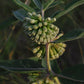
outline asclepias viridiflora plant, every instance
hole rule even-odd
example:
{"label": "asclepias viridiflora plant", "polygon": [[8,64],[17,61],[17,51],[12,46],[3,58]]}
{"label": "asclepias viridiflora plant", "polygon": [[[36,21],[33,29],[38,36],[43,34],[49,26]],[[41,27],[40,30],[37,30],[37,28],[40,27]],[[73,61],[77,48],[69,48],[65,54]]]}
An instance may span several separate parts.
{"label": "asclepias viridiflora plant", "polygon": [[[56,75],[53,71],[50,64],[50,60],[54,60],[59,58],[59,56],[61,56],[65,51],[66,45],[67,44],[63,43],[64,42],[77,39],[84,37],[84,30],[78,29],[80,30],[75,30],[67,34],[66,33],[63,37],[63,33],[59,33],[60,31],[59,27],[53,23],[57,22],[56,21],[56,19],[60,18],[62,16],[78,6],[83,4],[84,2],[84,0],[80,0],[80,1],[77,0],[71,5],[64,9],[66,10],[62,11],[58,12],[60,13],[56,13],[52,15],[49,17],[45,18],[45,12],[46,10],[55,6],[58,4],[57,1],[53,0],[49,0],[45,3],[43,4],[39,1],[41,0],[32,0],[36,6],[37,8],[36,10],[31,7],[26,5],[19,0],[13,0],[15,3],[22,7],[26,10],[24,14],[19,11],[14,12],[15,17],[20,20],[23,21],[23,25],[25,34],[29,36],[29,37],[34,43],[34,49],[33,47],[32,52],[36,54],[36,56],[40,59],[44,59],[42,58],[46,59],[46,69],[47,67],[46,72],[47,74],[44,78],[44,74],[41,74],[40,78],[37,81],[37,79],[33,82],[31,83],[34,84],[60,84],[59,79],[56,77],[60,75],[57,75],[55,78],[54,75]],[[76,80],[66,77],[62,76],[59,77],[64,77],[64,78],[76,81]],[[43,0],[41,1],[45,2]],[[71,35],[71,36],[69,35],[70,33]],[[20,13],[22,14],[19,14]]]}

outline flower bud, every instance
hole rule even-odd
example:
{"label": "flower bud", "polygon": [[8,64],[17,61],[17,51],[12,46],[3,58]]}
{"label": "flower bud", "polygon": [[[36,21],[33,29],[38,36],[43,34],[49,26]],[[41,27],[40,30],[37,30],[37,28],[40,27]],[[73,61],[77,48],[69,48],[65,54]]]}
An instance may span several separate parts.
{"label": "flower bud", "polygon": [[42,16],[39,14],[37,16],[39,21],[40,20],[41,21],[42,20]]}
{"label": "flower bud", "polygon": [[35,37],[36,32],[34,29],[32,32],[33,37],[34,35]]}
{"label": "flower bud", "polygon": [[37,25],[40,27],[42,27],[42,23],[41,22]]}
{"label": "flower bud", "polygon": [[56,26],[54,26],[54,30],[57,31],[58,29],[58,27]]}
{"label": "flower bud", "polygon": [[65,51],[65,49],[61,47],[59,51],[59,55],[61,56]]}
{"label": "flower bud", "polygon": [[28,12],[28,15],[32,16],[32,13]]}
{"label": "flower bud", "polygon": [[65,49],[66,45],[65,43],[58,43],[57,45],[61,46],[59,47],[64,47]]}
{"label": "flower bud", "polygon": [[37,34],[35,37],[36,41],[37,40],[39,39],[39,35]]}
{"label": "flower bud", "polygon": [[47,42],[50,42],[50,38],[47,38]]}
{"label": "flower bud", "polygon": [[29,26],[28,29],[29,31],[32,30],[31,26]]}
{"label": "flower bud", "polygon": [[56,20],[56,18],[53,18],[54,23]]}
{"label": "flower bud", "polygon": [[37,16],[38,18],[42,17],[39,13]]}
{"label": "flower bud", "polygon": [[35,11],[34,13],[33,11],[32,15],[36,15]]}
{"label": "flower bud", "polygon": [[40,42],[43,42],[43,37],[40,37]]}
{"label": "flower bud", "polygon": [[50,53],[51,59],[55,59],[55,57],[52,49],[50,47]]}
{"label": "flower bud", "polygon": [[41,57],[42,51],[41,49],[37,54],[37,57]]}
{"label": "flower bud", "polygon": [[42,23],[46,26],[48,23],[46,22]]}
{"label": "flower bud", "polygon": [[60,56],[65,52],[65,49],[63,47],[57,46],[55,43],[55,48]]}
{"label": "flower bud", "polygon": [[37,21],[38,20],[31,19],[30,22],[32,24],[36,23]]}
{"label": "flower bud", "polygon": [[38,31],[38,34],[42,34],[42,30],[40,28]]}
{"label": "flower bud", "polygon": [[34,29],[38,29],[38,26],[36,25],[33,26]]}
{"label": "flower bud", "polygon": [[41,43],[37,41],[37,42],[40,46]]}
{"label": "flower bud", "polygon": [[54,27],[54,25],[52,23],[50,27],[53,29]]}
{"label": "flower bud", "polygon": [[54,54],[55,58],[59,58],[59,54],[57,52],[55,48],[52,49]]}
{"label": "flower bud", "polygon": [[46,19],[49,21],[51,21],[51,18],[49,17]]}
{"label": "flower bud", "polygon": [[37,52],[40,48],[41,47],[37,47],[33,49],[33,53],[37,53]]}
{"label": "flower bud", "polygon": [[43,30],[45,32],[47,32],[47,27],[44,27]]}
{"label": "flower bud", "polygon": [[47,39],[45,37],[44,42],[45,45],[47,43]]}

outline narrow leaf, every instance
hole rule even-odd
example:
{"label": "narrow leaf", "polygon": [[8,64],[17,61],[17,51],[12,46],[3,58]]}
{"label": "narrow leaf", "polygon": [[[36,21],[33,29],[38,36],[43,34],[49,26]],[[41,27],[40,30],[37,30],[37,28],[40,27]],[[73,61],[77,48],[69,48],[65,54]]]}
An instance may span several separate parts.
{"label": "narrow leaf", "polygon": [[64,34],[64,36],[63,36],[57,40],[55,41],[53,41],[57,43],[61,42],[65,42],[78,39],[83,38],[84,38],[84,29],[78,29],[74,30],[68,33]]}
{"label": "narrow leaf", "polygon": [[13,0],[16,4],[20,6],[26,10],[30,12],[33,12],[34,10],[34,9],[20,1],[21,0]]}
{"label": "narrow leaf", "polygon": [[46,9],[52,8],[60,4],[61,3],[63,2],[61,1],[55,1]]}
{"label": "narrow leaf", "polygon": [[[61,71],[58,64],[56,59],[54,60],[50,60],[50,62],[52,69],[55,73],[60,73]],[[42,61],[42,66],[45,68],[47,68],[46,61],[47,60],[43,58]]]}
{"label": "narrow leaf", "polygon": [[51,17],[56,17],[57,19],[71,11],[75,8],[83,4],[84,4],[84,0],[74,0],[76,1],[72,0],[74,1],[72,2],[66,6],[64,10],[58,13],[56,13]]}
{"label": "narrow leaf", "polygon": [[14,15],[18,20],[23,21],[24,21],[24,20],[27,15],[27,11],[23,10],[25,9],[20,9],[18,10],[13,12]]}
{"label": "narrow leaf", "polygon": [[6,20],[1,23],[0,24],[0,30],[1,30],[8,27],[14,23],[17,22],[16,18],[13,16],[10,17]]}
{"label": "narrow leaf", "polygon": [[22,73],[27,73],[29,71],[42,71],[46,69],[42,68],[41,63],[41,61],[30,59],[25,59],[23,60],[18,60],[4,61],[0,61],[0,71],[3,70],[5,71],[3,72],[10,71],[14,71]]}
{"label": "narrow leaf", "polygon": [[56,59],[54,60],[52,60],[50,61],[52,69],[55,73],[60,73],[61,71],[61,69],[60,69]]}
{"label": "narrow leaf", "polygon": [[[81,64],[74,66],[63,70],[61,74],[65,76],[69,77],[73,79],[79,80],[81,81],[79,82],[84,81],[84,64]],[[76,82],[69,80],[60,78],[62,83],[64,84],[68,84],[66,83],[71,84],[83,84],[84,82],[82,83]]]}
{"label": "narrow leaf", "polygon": [[43,5],[43,9],[44,11],[48,9],[47,8],[55,1],[53,0],[49,0],[44,4]]}
{"label": "narrow leaf", "polygon": [[42,7],[40,0],[33,0],[34,3],[40,10]]}

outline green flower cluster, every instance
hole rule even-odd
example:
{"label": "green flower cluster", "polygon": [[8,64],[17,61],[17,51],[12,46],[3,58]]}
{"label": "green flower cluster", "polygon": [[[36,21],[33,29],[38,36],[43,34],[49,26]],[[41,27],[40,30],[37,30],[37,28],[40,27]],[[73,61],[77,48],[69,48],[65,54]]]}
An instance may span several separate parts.
{"label": "green flower cluster", "polygon": [[35,12],[31,13],[28,13],[28,17],[25,18],[25,21],[24,26],[26,34],[30,36],[31,39],[35,42],[39,44],[45,44],[51,41],[56,37],[59,32],[59,28],[53,24],[52,23],[56,21],[56,18],[51,18],[49,17],[45,19],[42,19],[42,16],[40,14],[36,14]]}
{"label": "green flower cluster", "polygon": [[[49,55],[50,53],[50,58],[51,60],[58,59],[60,55],[61,56],[65,51],[66,44],[64,43],[52,43],[51,42],[50,47],[49,51],[50,49]],[[45,46],[37,46],[37,47],[33,49],[33,53],[35,53],[37,57],[41,58],[40,59],[44,57],[45,55]]]}
{"label": "green flower cluster", "polygon": [[37,81],[32,83],[33,84],[62,84],[58,81],[60,80],[56,77],[53,77],[51,80],[48,76],[47,78],[38,80]]}

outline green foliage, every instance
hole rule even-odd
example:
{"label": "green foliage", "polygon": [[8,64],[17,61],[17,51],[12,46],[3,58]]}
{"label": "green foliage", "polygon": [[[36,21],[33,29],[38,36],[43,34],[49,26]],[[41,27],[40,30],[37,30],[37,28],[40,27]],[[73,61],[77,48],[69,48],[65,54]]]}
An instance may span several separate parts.
{"label": "green foliage", "polygon": [[58,0],[56,1],[54,1],[47,9],[53,8],[54,7],[62,3],[64,1]]}
{"label": "green foliage", "polygon": [[40,0],[33,0],[33,1],[38,8],[41,9],[42,8],[42,4],[41,4]]}
{"label": "green foliage", "polygon": [[[68,68],[67,67],[66,65],[69,65],[65,62],[67,62],[67,58],[63,63],[64,58],[60,57],[60,59],[56,60],[57,59],[53,60],[48,60],[50,59],[44,56],[42,57],[45,57],[39,60],[40,59],[36,58],[26,59],[21,59],[24,58],[25,54],[27,56],[25,57],[28,58],[29,53],[25,53],[24,53],[20,55],[22,56],[18,56],[17,51],[19,54],[19,52],[21,48],[23,52],[26,51],[26,47],[28,52],[28,48],[31,52],[33,50],[25,43],[26,44],[26,45],[21,44],[19,50],[17,45],[18,45],[23,42],[22,41],[21,39],[22,39],[25,41],[26,40],[22,38],[22,36],[28,37],[26,36],[25,36],[23,32],[23,27],[22,30],[22,31],[20,30],[20,26],[18,29],[18,27],[14,29],[11,31],[15,31],[12,35],[14,34],[14,35],[18,34],[16,33],[17,29],[20,33],[21,31],[21,37],[20,34],[19,33],[17,37],[15,36],[16,41],[10,39],[13,39],[10,33],[11,38],[7,38],[5,37],[9,37],[7,35],[3,38],[1,34],[0,39],[0,54],[2,57],[1,57],[3,60],[0,61],[0,75],[4,75],[2,76],[4,77],[0,76],[0,83],[4,84],[3,81],[3,80],[7,81],[10,79],[5,78],[4,74],[8,74],[11,73],[9,72],[14,73],[7,77],[16,79],[10,83],[8,81],[8,84],[28,84],[23,80],[22,80],[24,77],[25,80],[27,80],[23,74],[29,74],[29,78],[28,79],[33,80],[36,80],[38,76],[38,79],[39,78],[43,78],[40,76],[39,77],[38,74],[43,75],[45,74],[44,80],[41,80],[45,82],[46,75],[52,78],[53,78],[54,73],[53,75],[52,71],[47,71],[49,70],[48,67],[51,66],[51,67],[54,72],[60,74],[57,76],[61,79],[59,80],[64,84],[68,84],[66,83],[73,84],[81,84],[80,82],[81,80],[84,84],[84,74],[83,76],[84,67],[83,69],[84,65],[83,64],[75,66]],[[71,24],[73,23],[75,27],[76,28],[79,26],[75,24],[77,23],[76,22],[73,18],[75,15],[72,13],[68,14],[66,13],[68,13],[74,9],[75,8],[83,4],[84,4],[84,0],[74,0],[70,1],[68,0],[68,5],[65,4],[67,4],[67,0],[56,0],[58,1],[52,0],[46,0],[46,3],[43,3],[41,4],[40,0],[33,0],[33,1],[36,6],[37,7],[33,8],[31,4],[31,6],[26,4],[19,0],[13,0],[17,5],[23,8],[24,9],[20,9],[13,12],[14,16],[19,20],[17,20],[13,17],[11,17],[6,21],[0,24],[0,30],[4,29],[5,31],[5,28],[11,25],[14,25],[14,23],[20,24],[20,21],[24,22],[26,17],[28,17],[30,16],[26,13],[33,12],[33,13],[35,12],[40,14],[46,11],[47,12],[48,12],[47,8],[48,10],[49,8],[49,13],[53,11],[50,11],[50,9],[54,8],[55,12],[52,16],[51,14],[50,17],[56,17],[57,21],[57,23],[56,23],[59,27],[63,27],[62,31],[63,30],[72,30],[68,28],[69,26],[73,29],[74,27],[69,24]],[[79,29],[75,29],[70,32],[66,33],[61,37],[61,35],[58,35],[54,41],[53,41],[54,43],[58,43],[70,41],[75,40],[82,38],[84,38],[84,29]],[[14,56],[16,56],[16,58],[14,58],[19,60],[14,60],[8,61],[10,60],[5,61],[3,57],[2,55],[6,56],[7,55],[3,53],[7,52],[9,55],[10,53],[9,58],[12,56],[10,52],[12,48],[16,49]],[[30,42],[29,46],[30,45],[37,47],[35,46],[44,46],[46,45],[35,44]],[[83,55],[81,45],[79,45],[81,54]],[[30,74],[35,74],[35,77],[32,79],[32,75],[31,77]],[[23,77],[23,78],[22,78],[21,77],[14,74],[15,73],[17,73]],[[28,20],[27,24],[28,26],[31,25]],[[61,11],[57,13],[57,9],[58,10],[61,9]],[[60,75],[66,76],[66,78],[64,77],[58,76]],[[67,54],[67,57],[70,55],[68,54],[66,52],[65,55]],[[53,49],[53,51],[55,55],[57,51],[57,49],[55,53]],[[68,15],[63,17],[62,16],[66,14]],[[63,70],[64,68],[65,67],[68,69],[64,70]],[[4,38],[6,39],[4,43],[3,43],[4,39]],[[6,29],[5,33],[6,31],[9,35],[9,31],[8,33]],[[31,41],[27,38],[28,40],[27,42]],[[2,42],[4,45],[4,47],[2,46]],[[1,33],[3,34],[4,31],[2,31]],[[73,17],[69,16],[72,15],[73,15]],[[60,17],[62,17],[61,19],[59,20]],[[60,70],[60,68],[61,67],[62,70]],[[76,80],[77,82],[73,82]],[[68,16],[69,19],[67,19]],[[71,21],[68,20],[72,19],[71,20]],[[32,25],[34,25],[33,22]],[[66,25],[64,24],[65,22],[66,24]],[[44,29],[45,31],[47,30],[45,29]],[[20,39],[20,41],[18,41],[19,39]],[[50,61],[50,65],[49,63],[48,65],[49,62]],[[44,16],[43,14],[42,17]],[[43,18],[42,21],[43,23]],[[22,47],[25,46],[24,48]],[[35,17],[34,19],[36,19]],[[49,22],[48,24],[50,24]],[[52,44],[52,40],[51,43]],[[61,50],[60,48],[59,50]],[[68,53],[70,53],[69,51]],[[64,66],[63,64],[64,62]],[[58,66],[60,65],[60,67]],[[35,73],[36,71],[36,75]],[[79,81],[77,81],[78,79]],[[32,18],[33,20],[33,17]],[[22,26],[22,23],[21,25]],[[43,31],[42,32],[43,34]],[[37,55],[37,52],[36,53]],[[46,58],[48,59],[45,59]],[[41,73],[42,72],[44,73]],[[18,81],[20,82],[17,82]]]}
{"label": "green foliage", "polygon": [[69,32],[63,36],[59,39],[53,42],[57,42],[57,43],[61,42],[65,42],[78,39],[83,38],[84,38],[84,29],[76,29],[74,30],[70,32]]}
{"label": "green foliage", "polygon": [[27,11],[23,10],[24,9],[20,9],[18,10],[13,12],[14,15],[18,20],[23,21],[24,21],[25,17],[27,17]]}
{"label": "green foliage", "polygon": [[72,2],[65,7],[65,9],[57,14],[57,12],[51,17],[56,17],[57,19],[71,11],[75,8],[83,4],[84,4],[84,0],[76,0]]}
{"label": "green foliage", "polygon": [[[41,71],[42,65],[41,67],[41,62],[37,60],[39,59],[35,58],[33,59],[29,59],[19,60],[5,61],[4,60],[0,61],[0,67],[1,73],[0,74],[4,74],[2,72],[4,69],[4,73],[9,71],[12,72],[17,71],[15,72],[24,73],[28,73],[28,71],[37,71],[35,72],[40,71]],[[42,69],[42,71],[44,70],[46,69]],[[36,60],[35,61],[35,59],[36,59]],[[38,69],[39,68],[41,69]],[[7,71],[6,72],[6,70],[7,70]]]}
{"label": "green foliage", "polygon": [[25,5],[24,3],[19,0],[13,0],[16,4],[20,6],[26,10],[30,12],[34,11],[34,9],[29,6]]}
{"label": "green foliage", "polygon": [[[61,74],[65,76],[70,77],[73,79],[80,80],[81,82],[84,81],[84,74],[83,76],[84,70],[84,65],[82,64],[80,64],[73,67],[70,67],[66,69],[63,70]],[[71,84],[82,84],[79,82],[74,82],[67,79],[61,79],[61,80],[63,84],[68,84],[66,83]]]}
{"label": "green foliage", "polygon": [[53,0],[49,0],[44,4],[43,5],[43,10],[46,11],[46,9],[55,1]]}

